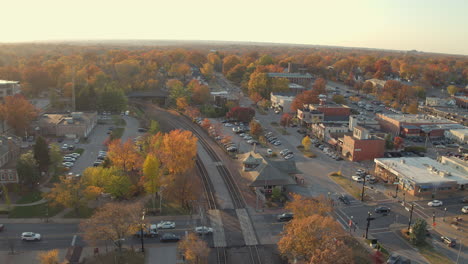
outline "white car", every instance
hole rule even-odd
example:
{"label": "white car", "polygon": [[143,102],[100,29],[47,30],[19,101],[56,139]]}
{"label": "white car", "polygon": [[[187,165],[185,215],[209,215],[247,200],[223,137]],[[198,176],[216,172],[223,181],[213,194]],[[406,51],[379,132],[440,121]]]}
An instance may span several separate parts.
{"label": "white car", "polygon": [[363,180],[363,178],[359,176],[354,175],[350,178],[353,178],[351,179],[357,182],[362,182]]}
{"label": "white car", "polygon": [[294,155],[293,154],[289,154],[285,156],[284,159],[287,160],[294,158]]}
{"label": "white car", "polygon": [[60,148],[63,150],[68,150],[68,145],[66,144],[62,144],[64,145]]}
{"label": "white car", "polygon": [[63,158],[63,162],[74,162],[77,160],[75,158],[68,156],[67,156]]}
{"label": "white car", "polygon": [[174,229],[175,227],[175,222],[165,221],[161,221],[161,222],[157,224],[157,228],[160,229]]}
{"label": "white car", "polygon": [[29,232],[23,232],[21,235],[21,239],[24,241],[37,241],[41,240],[41,235],[37,233]]}
{"label": "white car", "polygon": [[285,153],[289,152],[289,149],[284,149],[280,151],[280,155],[284,156],[285,154]]}
{"label": "white car", "polygon": [[281,141],[278,140],[274,142],[273,145],[278,146],[282,144]]}
{"label": "white car", "polygon": [[69,155],[75,158],[75,159],[81,156],[80,155],[79,153],[73,153]]}
{"label": "white car", "polygon": [[194,232],[200,235],[213,233],[213,228],[204,226],[198,226],[200,227],[196,227],[194,231],[196,231]]}
{"label": "white car", "polygon": [[69,168],[74,166],[74,163],[72,162],[64,162],[61,164],[65,167],[68,167]]}
{"label": "white car", "polygon": [[247,134],[242,137],[246,140],[250,140],[253,139],[252,136],[251,136]]}
{"label": "white car", "polygon": [[434,207],[438,207],[443,205],[443,202],[439,200],[434,200],[430,202],[429,201],[428,206]]}
{"label": "white car", "polygon": [[461,210],[464,214],[468,214],[468,206],[464,206]]}

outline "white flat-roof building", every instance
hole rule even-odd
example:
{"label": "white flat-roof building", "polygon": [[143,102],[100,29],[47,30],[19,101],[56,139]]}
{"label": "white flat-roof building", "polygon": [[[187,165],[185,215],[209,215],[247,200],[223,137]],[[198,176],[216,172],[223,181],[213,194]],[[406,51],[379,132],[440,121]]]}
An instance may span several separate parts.
{"label": "white flat-roof building", "polygon": [[448,165],[426,157],[403,157],[401,158],[379,158],[374,160],[376,165],[375,170],[376,175],[389,182],[398,182],[402,189],[415,196],[432,195],[439,193],[446,193],[461,190],[466,192],[466,187],[468,183],[468,174],[464,171]]}
{"label": "white flat-roof building", "polygon": [[290,93],[271,93],[270,96],[270,100],[273,108],[280,108],[284,113],[292,112],[291,107],[291,105],[294,99],[295,99],[295,95],[294,95]]}
{"label": "white flat-roof building", "polygon": [[4,100],[2,99],[6,96],[11,96],[17,94],[21,92],[21,86],[19,81],[12,81],[4,80],[0,80],[0,100]]}
{"label": "white flat-roof building", "polygon": [[468,143],[468,128],[464,128],[466,129],[453,129],[445,131],[444,135],[446,137],[456,141],[459,143],[463,144]]}

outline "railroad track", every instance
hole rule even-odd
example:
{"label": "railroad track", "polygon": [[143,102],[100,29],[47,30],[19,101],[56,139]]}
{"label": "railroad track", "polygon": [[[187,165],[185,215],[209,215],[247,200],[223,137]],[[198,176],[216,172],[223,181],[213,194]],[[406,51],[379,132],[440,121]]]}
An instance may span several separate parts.
{"label": "railroad track", "polygon": [[217,253],[217,263],[220,264],[227,264],[227,252],[226,248],[222,247],[218,247],[217,249],[216,247]]}
{"label": "railroad track", "polygon": [[248,246],[250,254],[250,259],[252,264],[261,264],[262,262],[258,251],[258,247],[255,245],[251,246]]}
{"label": "railroad track", "polygon": [[217,209],[217,206],[215,197],[214,192],[214,188],[209,178],[208,174],[204,165],[201,161],[197,154],[196,165],[202,180],[205,192],[206,199],[208,204],[208,209],[213,210]]}

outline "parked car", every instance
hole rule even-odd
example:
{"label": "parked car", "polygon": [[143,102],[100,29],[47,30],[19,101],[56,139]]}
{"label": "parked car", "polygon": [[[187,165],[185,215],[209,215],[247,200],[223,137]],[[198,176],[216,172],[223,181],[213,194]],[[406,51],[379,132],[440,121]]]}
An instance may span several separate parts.
{"label": "parked car", "polygon": [[147,129],[143,128],[138,128],[138,132],[143,133],[147,132]]}
{"label": "parked car", "polygon": [[93,164],[94,167],[96,167],[100,166],[103,162],[102,160],[96,160]]}
{"label": "parked car", "polygon": [[68,150],[68,144],[63,144],[61,148],[63,150]]}
{"label": "parked car", "polygon": [[74,166],[74,163],[72,162],[64,162],[61,164],[65,167],[70,168]]}
{"label": "parked car", "polygon": [[21,239],[24,241],[37,241],[41,240],[41,235],[39,233],[27,232],[23,232],[21,235]]}
{"label": "parked car", "polygon": [[66,156],[63,158],[63,162],[75,162],[76,161],[75,158],[74,158],[70,156]]}
{"label": "parked car", "polygon": [[288,160],[294,158],[294,155],[293,154],[289,154],[283,157],[285,158],[283,159]]}
{"label": "parked car", "polygon": [[274,142],[273,145],[278,146],[282,144],[281,141],[278,140]]}
{"label": "parked car", "polygon": [[226,149],[228,150],[226,151],[231,152],[236,152],[238,149],[235,147],[233,146]]}
{"label": "parked car", "polygon": [[449,247],[455,247],[456,245],[456,241],[453,239],[445,236],[441,236],[441,238],[442,242],[448,246]]}
{"label": "parked car", "polygon": [[464,214],[467,214],[468,212],[468,206],[464,206],[461,210]]}
{"label": "parked car", "polygon": [[280,151],[280,155],[284,156],[284,154],[285,156],[288,151],[289,153],[289,149],[284,149]]}
{"label": "parked car", "polygon": [[200,235],[210,234],[213,233],[213,228],[204,226],[197,226],[199,227],[195,227],[194,232]]}
{"label": "parked car", "polygon": [[284,213],[277,216],[277,221],[280,222],[287,222],[293,219],[294,217],[293,213]]}
{"label": "parked car", "polygon": [[272,155],[273,153],[274,152],[270,149],[267,149],[267,153],[268,155]]}
{"label": "parked car", "polygon": [[357,182],[362,182],[363,180],[363,178],[359,176],[355,175],[354,175],[350,178],[353,178],[351,179]]}
{"label": "parked car", "polygon": [[428,206],[434,207],[438,207],[443,205],[443,202],[439,200],[432,200],[434,201],[430,201],[428,204]]}
{"label": "parked car", "polygon": [[180,237],[172,233],[165,233],[160,237],[160,241],[163,242],[178,242],[180,239]]}
{"label": "parked car", "polygon": [[172,229],[176,227],[175,222],[167,221],[162,221],[156,225],[157,229]]}
{"label": "parked car", "polygon": [[143,238],[144,237],[151,237],[153,238],[157,236],[158,234],[157,228],[155,224],[151,224],[149,228],[144,227],[143,230],[143,232],[142,231],[141,229],[136,232],[135,232],[134,236],[140,238],[142,234],[143,233]]}
{"label": "parked car", "polygon": [[73,145],[68,145],[68,150],[70,150],[70,151],[75,149],[75,146]]}
{"label": "parked car", "polygon": [[76,159],[76,158],[80,157],[80,154],[78,153],[70,153],[72,154],[68,154],[70,155]]}
{"label": "parked car", "polygon": [[389,213],[390,213],[390,208],[383,206],[381,206],[374,209],[375,214],[376,213],[385,215]]}
{"label": "parked car", "polygon": [[464,197],[463,200],[462,198],[460,202],[463,203],[468,203],[468,197]]}

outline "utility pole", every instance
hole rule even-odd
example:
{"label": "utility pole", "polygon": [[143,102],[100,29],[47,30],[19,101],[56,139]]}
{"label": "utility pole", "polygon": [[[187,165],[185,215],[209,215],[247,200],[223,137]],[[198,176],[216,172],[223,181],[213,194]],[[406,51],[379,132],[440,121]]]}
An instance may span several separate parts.
{"label": "utility pole", "polygon": [[361,201],[365,201],[364,200],[365,187],[366,177],[368,175],[364,175],[363,180],[362,190],[361,197]]}
{"label": "utility pole", "polygon": [[443,222],[445,222],[445,217],[447,212],[447,208],[444,208]]}
{"label": "utility pole", "polygon": [[397,183],[395,193],[395,198],[399,197],[397,196],[399,187],[399,183],[398,185]]}
{"label": "utility pole", "polygon": [[411,204],[410,214],[409,218],[408,229],[408,234],[411,227],[412,218],[414,206],[414,204]]}
{"label": "utility pole", "polygon": [[366,218],[367,222],[365,235],[365,239],[368,239],[368,232],[370,225],[370,221],[375,220],[375,218],[371,217],[372,215],[369,211],[368,213],[368,217]]}
{"label": "utility pole", "polygon": [[143,223],[145,216],[145,212],[143,209],[142,216],[141,220],[142,220],[140,233],[141,243],[141,252],[145,253],[144,244],[144,238],[143,227],[144,223]]}
{"label": "utility pole", "polygon": [[76,111],[76,101],[75,84],[75,67],[73,67],[72,70],[72,112]]}

